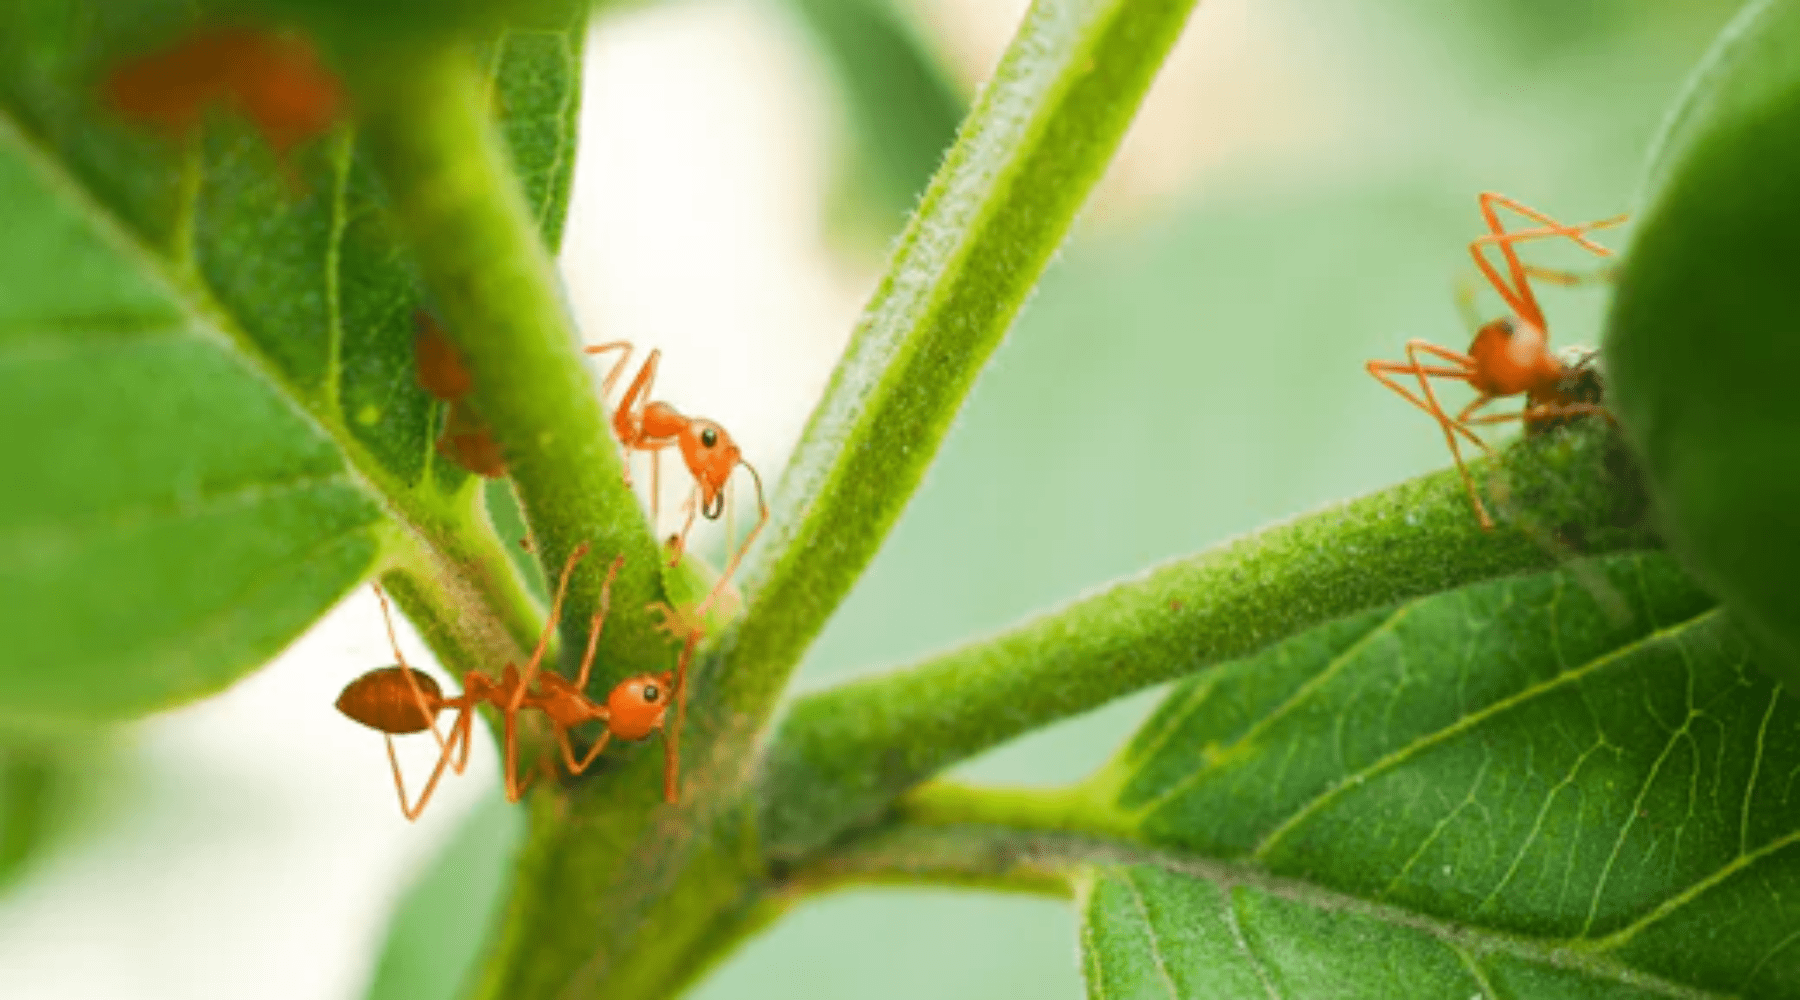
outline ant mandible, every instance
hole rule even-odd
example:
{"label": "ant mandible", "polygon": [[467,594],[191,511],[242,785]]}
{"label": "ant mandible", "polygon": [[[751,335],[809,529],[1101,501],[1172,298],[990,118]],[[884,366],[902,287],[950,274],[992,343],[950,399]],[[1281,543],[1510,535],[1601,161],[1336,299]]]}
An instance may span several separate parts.
{"label": "ant mandible", "polygon": [[[516,720],[557,623],[572,571],[589,549],[584,543],[572,551],[562,573],[545,627],[523,673],[509,662],[497,680],[475,669],[464,674],[462,695],[446,698],[434,679],[410,668],[399,649],[386,596],[377,583],[372,585],[380,602],[397,665],[373,669],[345,686],[335,706],[350,719],[383,733],[403,814],[410,822],[422,814],[447,766],[460,775],[466,767],[476,707],[487,701],[502,713],[505,781],[508,801],[518,801],[531,782],[517,780]],[[404,783],[392,737],[421,732],[430,729],[440,748],[439,759],[417,801],[408,806]],[[447,708],[458,712],[447,741],[437,728],[436,717]],[[603,589],[603,610],[621,558],[615,561]],[[587,656],[593,656],[592,641]]]}
{"label": "ant mandible", "polygon": [[[1547,324],[1529,282],[1529,276],[1571,284],[1579,277],[1522,264],[1513,245],[1534,239],[1565,237],[1600,257],[1612,256],[1609,249],[1587,238],[1587,232],[1624,223],[1625,215],[1569,226],[1501,194],[1483,191],[1478,200],[1489,231],[1468,246],[1477,266],[1512,313],[1481,325],[1465,355],[1417,338],[1407,341],[1407,362],[1370,360],[1365,367],[1373,377],[1432,416],[1441,427],[1482,528],[1489,531],[1494,526],[1462,457],[1457,437],[1461,434],[1492,457],[1493,449],[1471,429],[1472,425],[1523,419],[1529,426],[1582,414],[1608,414],[1601,404],[1585,401],[1579,388],[1589,359],[1571,365],[1550,351]],[[1431,377],[1464,380],[1476,390],[1478,397],[1452,418],[1445,413],[1432,390]],[[1517,413],[1476,416],[1476,412],[1495,399],[1525,394],[1525,407]],[[1541,224],[1539,228],[1506,232],[1497,210],[1503,207]],[[1485,253],[1488,246],[1498,246],[1509,273],[1503,277]],[[1415,375],[1423,398],[1392,379],[1388,375]],[[1448,366],[1421,363],[1421,352],[1452,363]]]}
{"label": "ant mandible", "polygon": [[[672,565],[678,563],[697,512],[710,520],[718,519],[726,507],[726,484],[735,467],[742,465],[754,479],[760,514],[756,525],[735,552],[702,607],[708,606],[729,580],[743,556],[769,518],[760,475],[742,456],[739,448],[722,426],[711,420],[685,417],[665,402],[650,400],[650,392],[660,360],[660,349],[653,349],[628,387],[612,417],[614,431],[626,453],[626,482],[630,483],[629,458],[631,451],[648,451],[652,458],[651,504],[653,522],[656,517],[659,493],[659,458],[661,450],[675,443],[696,485],[686,500],[687,517],[674,549]],[[602,395],[608,397],[630,360],[635,346],[624,340],[583,348],[590,355],[621,349],[623,353],[603,380]]]}

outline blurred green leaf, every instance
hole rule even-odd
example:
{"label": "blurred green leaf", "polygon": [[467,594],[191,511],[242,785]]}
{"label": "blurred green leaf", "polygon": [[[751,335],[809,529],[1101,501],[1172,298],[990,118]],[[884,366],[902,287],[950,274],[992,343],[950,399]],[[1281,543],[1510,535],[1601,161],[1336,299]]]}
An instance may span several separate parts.
{"label": "blurred green leaf", "polygon": [[71,774],[65,763],[65,755],[43,745],[16,744],[0,749],[0,887],[11,882],[45,843],[57,818],[59,795]]}
{"label": "blurred green leaf", "polygon": [[366,995],[367,1000],[451,1000],[461,994],[478,962],[483,942],[506,884],[512,861],[523,835],[523,815],[503,799],[497,785],[478,803],[430,865],[406,893],[392,921],[389,934]]}
{"label": "blurred green leaf", "polygon": [[924,191],[954,139],[967,104],[909,18],[889,0],[789,0],[816,38],[840,85],[855,145],[850,183],[875,209],[883,236],[899,227]]}
{"label": "blurred green leaf", "polygon": [[1792,404],[1793,373],[1800,370],[1800,297],[1795,294],[1792,234],[1800,224],[1800,66],[1800,2],[1773,0],[1754,4],[1723,34],[1676,110],[1651,168],[1650,187],[1608,321],[1605,345],[1616,408],[1640,454],[1674,549],[1762,643],[1768,655],[1761,661],[1791,685],[1800,684],[1800,592],[1793,580],[1800,539],[1800,467],[1793,460],[1800,437],[1800,412]]}
{"label": "blurred green leaf", "polygon": [[[186,2],[60,3],[33,1],[0,8],[0,198],[10,229],[0,252],[0,419],[18,430],[10,461],[16,487],[0,497],[0,607],[6,607],[10,653],[0,673],[0,716],[17,721],[127,717],[213,692],[262,663],[383,560],[401,559],[478,592],[518,645],[535,637],[530,605],[478,512],[475,484],[435,455],[437,407],[413,382],[413,314],[425,298],[347,127],[293,152],[297,183],[286,183],[272,150],[237,116],[216,115],[187,143],[148,133],[102,106],[101,82],[110,67],[192,29]],[[579,36],[509,35],[495,55],[501,95],[517,115],[509,128],[547,236],[559,230],[572,158]],[[466,663],[493,641],[474,620],[449,624],[436,638]]]}

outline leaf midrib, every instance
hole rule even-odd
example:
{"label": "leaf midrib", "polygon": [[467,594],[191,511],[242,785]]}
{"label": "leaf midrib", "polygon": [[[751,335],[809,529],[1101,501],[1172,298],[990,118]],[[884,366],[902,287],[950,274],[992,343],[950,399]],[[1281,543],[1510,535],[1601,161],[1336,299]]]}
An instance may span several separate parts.
{"label": "leaf midrib", "polygon": [[1152,866],[1172,874],[1210,882],[1228,899],[1236,888],[1247,888],[1322,911],[1355,915],[1426,934],[1448,946],[1478,957],[1500,954],[1629,985],[1678,1000],[1735,1000],[1737,994],[1715,992],[1653,976],[1627,963],[1614,952],[1564,938],[1541,938],[1454,920],[1337,891],[1312,882],[1275,875],[1252,862],[1230,861],[1147,845],[1141,842],[1073,832],[947,823],[926,828],[903,825],[883,832],[927,832],[948,837],[975,834],[1009,842],[1010,848],[999,855],[1028,858],[1031,865],[1056,870],[1076,887],[1096,869]]}

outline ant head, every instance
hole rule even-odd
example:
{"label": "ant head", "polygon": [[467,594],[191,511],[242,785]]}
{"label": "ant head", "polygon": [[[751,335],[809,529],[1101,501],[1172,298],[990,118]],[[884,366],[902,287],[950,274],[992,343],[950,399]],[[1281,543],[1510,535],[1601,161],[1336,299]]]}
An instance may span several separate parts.
{"label": "ant head", "polygon": [[[346,686],[336,701],[338,710],[356,722],[385,733],[399,735],[421,732],[429,728],[441,708],[442,700],[441,688],[431,676],[394,665],[369,671]],[[413,694],[414,685],[425,703],[423,711]]]}
{"label": "ant head", "polygon": [[669,673],[639,675],[628,678],[616,686],[608,696],[609,728],[613,735],[624,740],[642,740],[662,725],[667,705],[672,695],[672,678]]}
{"label": "ant head", "polygon": [[694,476],[701,490],[701,513],[709,519],[716,519],[723,513],[725,498],[724,485],[741,458],[740,450],[723,426],[709,420],[692,419],[680,434],[679,441],[685,463]]}

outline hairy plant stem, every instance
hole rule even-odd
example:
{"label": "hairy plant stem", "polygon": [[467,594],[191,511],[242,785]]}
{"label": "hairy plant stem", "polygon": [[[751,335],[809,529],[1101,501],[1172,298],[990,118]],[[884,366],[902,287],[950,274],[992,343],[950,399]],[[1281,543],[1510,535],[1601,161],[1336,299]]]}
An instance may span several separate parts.
{"label": "hairy plant stem", "polygon": [[801,859],[858,824],[870,821],[907,789],[959,761],[1029,731],[1124,695],[1225,662],[1337,617],[1482,580],[1554,567],[1576,555],[1652,547],[1659,543],[1639,521],[1641,506],[1632,474],[1612,471],[1619,443],[1608,424],[1597,422],[1509,450],[1503,467],[1476,466],[1483,479],[1492,478],[1507,522],[1494,532],[1479,529],[1455,470],[1447,470],[1307,515],[1195,556],[1178,559],[1002,633],[894,672],[850,683],[800,699],[783,720],[764,762],[761,825],[773,858]]}
{"label": "hairy plant stem", "polygon": [[579,652],[607,563],[619,552],[628,557],[615,588],[614,612],[602,640],[603,684],[627,673],[666,668],[673,657],[669,644],[650,633],[645,604],[662,596],[657,551],[636,500],[622,482],[622,471],[555,277],[554,267],[518,186],[491,114],[487,80],[472,51],[451,38],[425,38],[347,59],[369,150],[432,294],[432,306],[474,376],[473,404],[499,443],[544,564],[554,570],[583,542],[594,550],[572,584],[563,627],[565,658]]}

